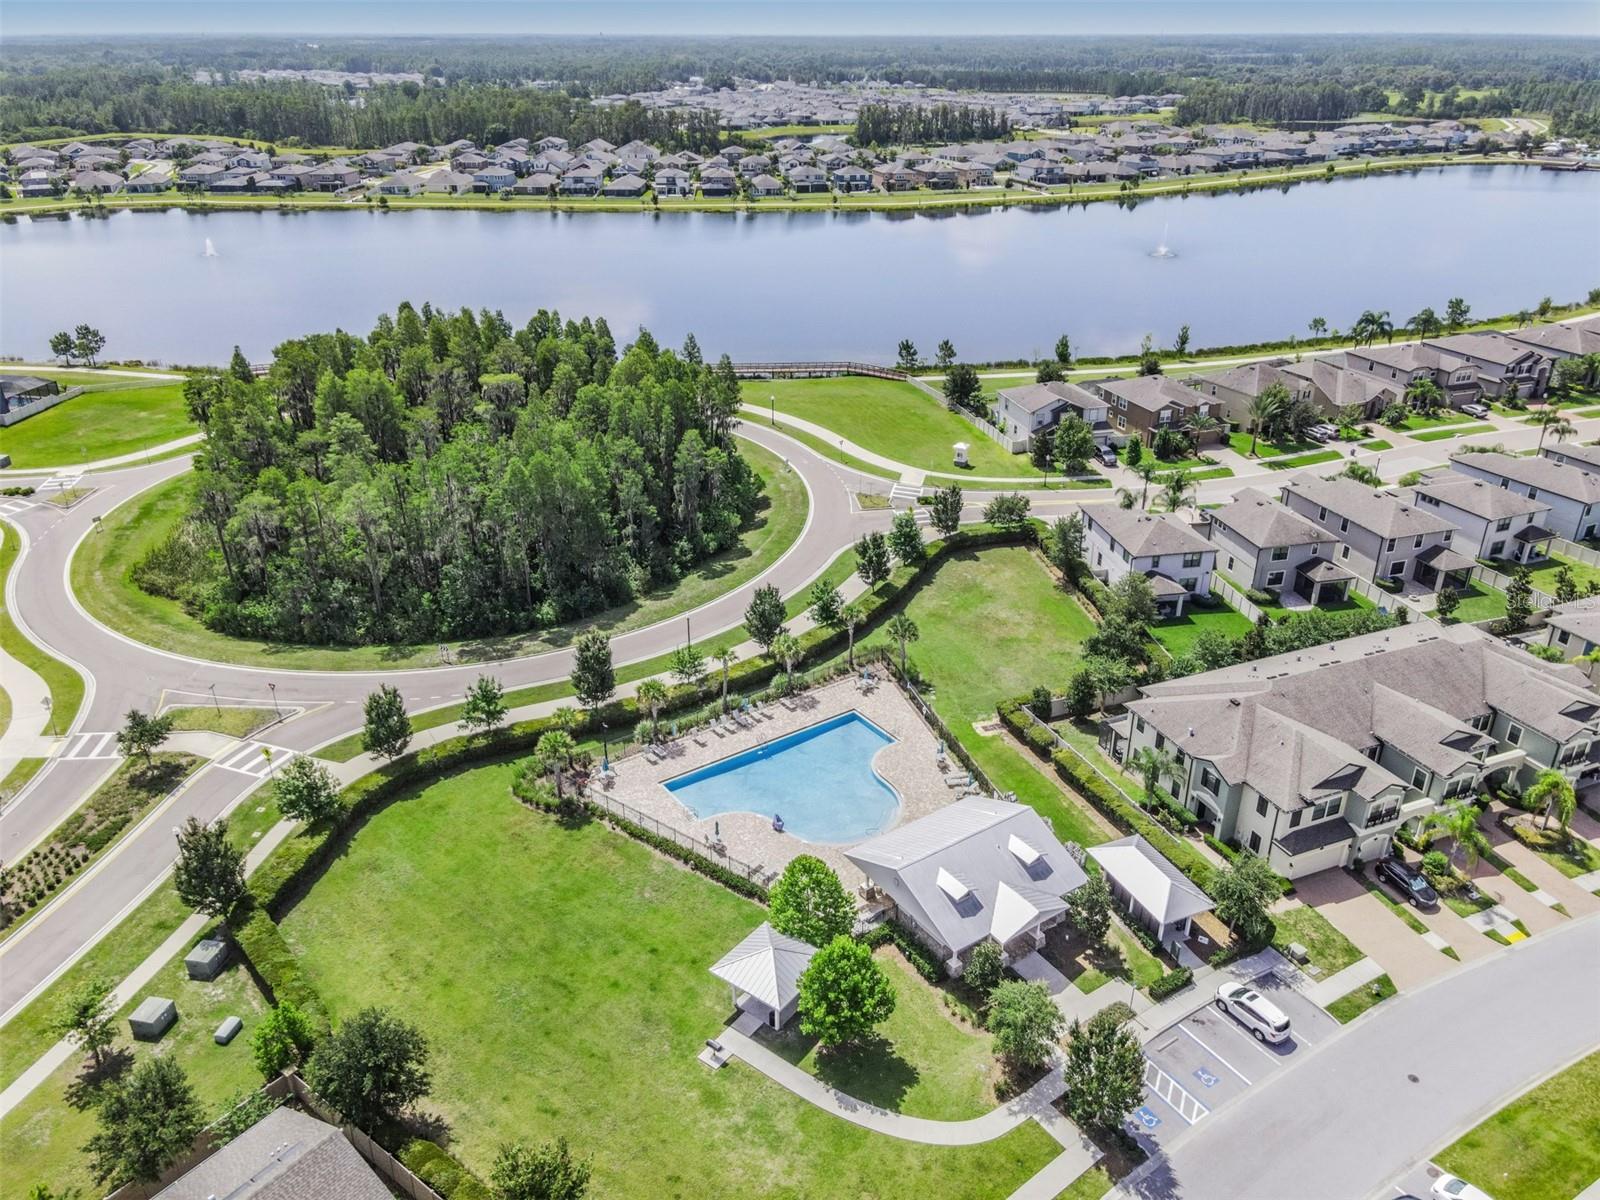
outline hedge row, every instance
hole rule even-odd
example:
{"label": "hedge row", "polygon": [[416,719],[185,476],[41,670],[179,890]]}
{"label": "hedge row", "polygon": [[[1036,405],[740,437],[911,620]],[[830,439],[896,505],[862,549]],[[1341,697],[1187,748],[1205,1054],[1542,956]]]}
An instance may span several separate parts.
{"label": "hedge row", "polygon": [[1149,984],[1147,991],[1152,1000],[1159,1002],[1188,987],[1193,981],[1191,969],[1184,967],[1178,967]]}
{"label": "hedge row", "polygon": [[931,983],[938,984],[946,978],[946,971],[943,963],[913,934],[897,921],[887,920],[869,928],[859,939],[863,944],[873,948],[892,942],[924,979]]}
{"label": "hedge row", "polygon": [[277,925],[265,911],[257,909],[233,931],[233,938],[250,969],[274,1004],[292,1002],[326,1033],[330,1026],[329,1014],[318,991],[305,976],[302,965],[283,937]]}
{"label": "hedge row", "polygon": [[590,815],[605,822],[614,828],[670,857],[682,862],[691,869],[739,894],[764,904],[768,902],[768,890],[764,885],[743,876],[696,852],[685,848],[669,838],[663,837],[592,802],[587,802],[585,808]]}
{"label": "hedge row", "polygon": [[447,1200],[491,1200],[491,1192],[473,1173],[434,1142],[419,1137],[404,1143],[396,1156],[401,1163]]}

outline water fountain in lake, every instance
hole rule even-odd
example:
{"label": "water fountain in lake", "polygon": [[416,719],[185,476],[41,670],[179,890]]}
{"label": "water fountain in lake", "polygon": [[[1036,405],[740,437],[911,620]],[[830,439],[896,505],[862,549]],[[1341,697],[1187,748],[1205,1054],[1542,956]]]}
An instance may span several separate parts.
{"label": "water fountain in lake", "polygon": [[204,247],[203,256],[209,258],[213,258],[218,256],[212,240],[209,237],[204,239]]}
{"label": "water fountain in lake", "polygon": [[1164,224],[1162,237],[1157,247],[1151,253],[1151,257],[1162,258],[1169,258],[1176,257],[1176,252],[1169,247],[1167,239],[1169,224]]}

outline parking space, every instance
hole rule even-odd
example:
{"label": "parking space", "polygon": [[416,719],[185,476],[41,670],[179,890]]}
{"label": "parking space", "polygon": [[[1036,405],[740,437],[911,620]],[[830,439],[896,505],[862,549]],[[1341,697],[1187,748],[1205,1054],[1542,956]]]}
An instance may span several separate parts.
{"label": "parking space", "polygon": [[1344,870],[1336,869],[1316,873],[1296,881],[1297,892],[1304,903],[1313,907],[1383,969],[1401,991],[1414,989],[1449,970],[1455,963],[1423,939]]}
{"label": "parking space", "polygon": [[1339,1026],[1322,1009],[1269,972],[1251,981],[1254,987],[1290,1016],[1291,1038],[1277,1045],[1257,1041],[1245,1027],[1210,1003],[1159,1033],[1146,1044],[1145,1101],[1126,1123],[1129,1131],[1149,1152],[1201,1121],[1266,1078],[1290,1065],[1295,1054],[1331,1035]]}

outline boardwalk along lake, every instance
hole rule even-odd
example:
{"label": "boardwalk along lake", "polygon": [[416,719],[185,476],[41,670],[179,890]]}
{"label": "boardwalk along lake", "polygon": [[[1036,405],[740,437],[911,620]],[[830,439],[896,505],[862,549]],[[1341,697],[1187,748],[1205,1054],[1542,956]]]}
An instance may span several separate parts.
{"label": "boardwalk along lake", "polygon": [[388,211],[112,211],[105,217],[0,222],[0,352],[36,359],[45,355],[50,333],[87,321],[105,331],[112,355],[180,363],[224,363],[236,342],[257,362],[285,338],[341,327],[363,333],[402,300],[501,310],[517,325],[539,307],[606,317],[621,341],[642,325],[669,344],[693,330],[707,350],[741,359],[893,359],[898,340],[912,337],[927,356],[947,336],[966,359],[1040,358],[1068,331],[1078,354],[1129,353],[1147,332],[1166,345],[1186,323],[1197,348],[1303,335],[1313,316],[1345,329],[1363,309],[1388,310],[1396,325],[1459,294],[1485,317],[1534,306],[1542,295],[1570,302],[1600,284],[1600,173],[1454,165],[1234,193],[1148,198],[1131,208],[1112,203],[905,213],[784,212],[780,201],[750,213],[571,213],[484,209]]}

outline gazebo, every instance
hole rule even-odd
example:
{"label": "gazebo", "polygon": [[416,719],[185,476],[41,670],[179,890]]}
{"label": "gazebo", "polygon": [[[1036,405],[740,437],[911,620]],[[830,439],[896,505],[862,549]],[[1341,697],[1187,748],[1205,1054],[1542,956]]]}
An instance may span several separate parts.
{"label": "gazebo", "polygon": [[1214,908],[1211,899],[1140,835],[1091,847],[1088,851],[1105,873],[1113,895],[1127,905],[1130,915],[1153,933],[1163,946],[1188,937],[1190,918]]}
{"label": "gazebo", "polygon": [[799,980],[817,949],[809,944],[779,933],[768,923],[764,922],[710,968],[712,974],[729,984],[734,1007],[757,1016],[774,1030],[780,1029],[795,1014],[799,993]]}

